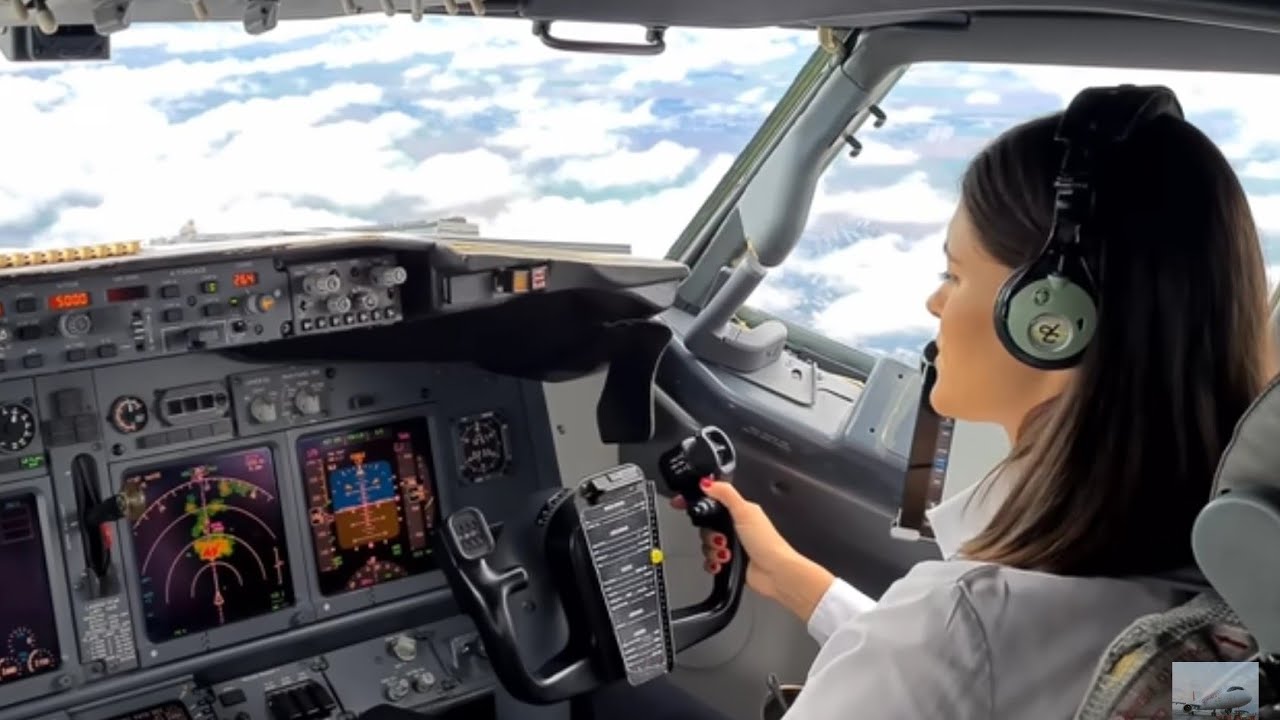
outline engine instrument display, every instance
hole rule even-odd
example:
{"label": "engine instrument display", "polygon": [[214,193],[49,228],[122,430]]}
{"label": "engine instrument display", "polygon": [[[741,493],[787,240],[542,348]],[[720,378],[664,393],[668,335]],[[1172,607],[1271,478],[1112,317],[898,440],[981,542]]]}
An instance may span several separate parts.
{"label": "engine instrument display", "polygon": [[146,509],[132,527],[133,547],[148,637],[156,643],[280,610],[294,604],[294,590],[289,572],[286,539],[271,449],[261,447],[190,459],[134,473],[124,479],[126,484],[137,483],[145,494]]}
{"label": "engine instrument display", "polygon": [[329,596],[431,571],[437,566],[430,552],[429,535],[434,523],[435,495],[430,473],[431,460],[425,422],[420,418],[388,424],[301,437],[297,446],[305,480],[309,515],[321,592]]}
{"label": "engine instrument display", "polygon": [[54,671],[61,666],[61,654],[36,500],[32,493],[0,499],[0,577],[21,583],[22,591],[0,591],[0,685]]}

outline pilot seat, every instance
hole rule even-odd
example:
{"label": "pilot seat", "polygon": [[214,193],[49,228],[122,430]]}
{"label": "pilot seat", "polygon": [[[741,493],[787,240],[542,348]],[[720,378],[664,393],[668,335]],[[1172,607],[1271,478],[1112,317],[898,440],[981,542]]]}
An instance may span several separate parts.
{"label": "pilot seat", "polygon": [[1181,585],[1193,589],[1187,602],[1167,612],[1138,618],[1113,642],[1098,665],[1092,684],[1076,715],[1076,720],[1169,718],[1171,710],[1172,663],[1180,661],[1255,661],[1259,662],[1259,720],[1280,720],[1280,563],[1276,560],[1280,541],[1280,405],[1280,379],[1275,380],[1244,414],[1216,472],[1211,498],[1194,523],[1191,541],[1204,582]]}

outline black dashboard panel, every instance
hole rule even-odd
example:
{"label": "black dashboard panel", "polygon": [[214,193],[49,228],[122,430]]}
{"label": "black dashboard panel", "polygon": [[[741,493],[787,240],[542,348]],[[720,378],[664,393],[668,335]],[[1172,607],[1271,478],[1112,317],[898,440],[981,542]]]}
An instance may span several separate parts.
{"label": "black dashboard panel", "polygon": [[[487,372],[476,348],[519,354],[504,342],[475,342],[473,333],[501,332],[502,323],[439,323],[440,318],[495,308],[563,290],[602,301],[590,322],[646,317],[670,298],[685,269],[670,263],[596,257],[478,243],[441,243],[390,237],[279,239],[4,270],[0,287],[0,578],[21,578],[22,593],[0,592],[0,720],[53,716],[83,719],[312,720],[384,704],[445,707],[491,691],[493,681],[470,621],[459,615],[427,538],[443,511],[472,504],[499,518],[525,516],[530,495],[561,486],[539,379]],[[569,358],[569,374],[595,366]],[[565,327],[564,317],[548,316],[546,327]]]}

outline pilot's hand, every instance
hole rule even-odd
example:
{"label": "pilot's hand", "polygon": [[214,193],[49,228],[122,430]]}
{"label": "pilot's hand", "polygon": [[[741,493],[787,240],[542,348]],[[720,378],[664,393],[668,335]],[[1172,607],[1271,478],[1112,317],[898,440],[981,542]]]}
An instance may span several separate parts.
{"label": "pilot's hand", "polygon": [[[749,558],[746,581],[753,590],[788,607],[806,622],[819,601],[834,580],[833,575],[796,551],[781,535],[759,505],[745,499],[731,483],[704,481],[702,485],[703,492],[721,503],[731,515],[739,541]],[[701,533],[706,570],[713,574],[718,573],[732,558],[725,534],[702,528]],[[672,505],[679,510],[685,509],[684,499],[677,495],[672,500]]]}

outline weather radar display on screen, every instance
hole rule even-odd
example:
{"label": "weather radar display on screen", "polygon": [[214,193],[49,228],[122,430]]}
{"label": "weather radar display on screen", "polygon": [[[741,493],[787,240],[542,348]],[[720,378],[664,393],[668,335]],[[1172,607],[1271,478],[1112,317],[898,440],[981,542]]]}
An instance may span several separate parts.
{"label": "weather radar display on screen", "polygon": [[148,638],[154,643],[213,629],[289,607],[294,601],[276,475],[270,448],[261,447],[187,459],[130,474],[124,482],[139,484],[146,496],[146,509],[132,527],[133,545]]}
{"label": "weather radar display on screen", "polygon": [[428,545],[435,507],[435,496],[430,474],[430,460],[425,423],[419,418],[395,423],[308,436],[298,440],[298,451],[303,473],[321,593],[327,596],[364,588],[428,571],[436,567]]}
{"label": "weather radar display on screen", "polygon": [[36,500],[34,494],[27,494],[0,498],[0,577],[20,583],[21,591],[11,584],[7,591],[0,591],[0,687],[18,680],[43,674],[58,669],[61,663],[61,656]]}

